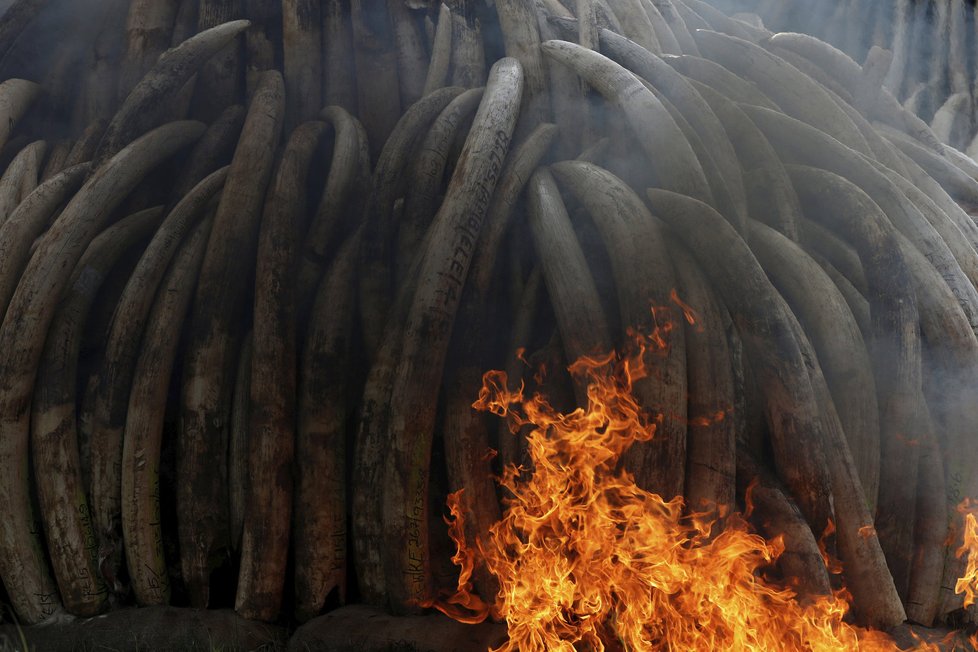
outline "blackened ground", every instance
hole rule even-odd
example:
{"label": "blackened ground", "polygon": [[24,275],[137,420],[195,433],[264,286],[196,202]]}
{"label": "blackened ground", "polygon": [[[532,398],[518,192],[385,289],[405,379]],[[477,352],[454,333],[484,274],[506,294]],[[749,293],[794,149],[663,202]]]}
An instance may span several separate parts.
{"label": "blackened ground", "polygon": [[202,610],[168,607],[128,608],[90,619],[81,619],[68,623],[19,628],[13,624],[0,624],[0,652],[22,651],[21,634],[25,638],[30,652],[129,652],[170,651],[229,652],[239,650],[313,652],[482,652],[505,641],[505,626],[497,624],[463,625],[439,614],[405,618],[392,617],[375,608],[355,605],[333,611],[309,622],[292,632],[283,627],[245,620],[230,610]]}
{"label": "blackened ground", "polygon": [[[238,650],[305,652],[483,652],[505,641],[505,626],[500,624],[463,625],[438,614],[413,617],[393,617],[373,607],[354,605],[332,611],[290,632],[286,628],[244,620],[230,610],[199,610],[173,607],[127,608],[94,618],[20,629],[11,624],[0,625],[0,652],[22,650],[21,633],[32,652],[146,652],[160,650],[174,651],[227,652]],[[903,627],[892,633],[896,641],[904,649],[913,647],[916,636],[925,641],[937,643],[948,636],[948,630]],[[959,636],[956,646],[948,642],[940,648],[950,652],[973,649]]]}

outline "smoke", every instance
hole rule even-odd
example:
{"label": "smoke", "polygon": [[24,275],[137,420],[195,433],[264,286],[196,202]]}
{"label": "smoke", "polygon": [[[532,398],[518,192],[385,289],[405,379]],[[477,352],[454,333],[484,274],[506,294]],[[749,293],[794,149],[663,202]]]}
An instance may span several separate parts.
{"label": "smoke", "polygon": [[[120,0],[78,0],[71,2],[49,2],[40,8],[39,13],[28,22],[0,64],[1,78],[20,77],[41,83],[60,57],[65,58],[74,53],[77,58],[84,57],[85,49],[91,49],[96,31],[102,23],[109,9],[118,4]],[[4,11],[12,4],[13,0],[0,0],[0,8]]]}
{"label": "smoke", "polygon": [[[891,92],[924,120],[930,122],[940,107],[955,93],[965,93],[971,96],[978,80],[975,70],[977,37],[975,33],[975,4],[967,0],[954,0],[942,2],[916,2],[912,0],[836,2],[832,0],[818,0],[774,2],[767,0],[707,0],[719,9],[731,15],[738,12],[756,13],[769,30],[803,32],[818,37],[846,53],[861,64],[874,45],[891,51],[894,57],[884,84]],[[970,119],[974,114],[973,99],[967,110]]]}
{"label": "smoke", "polygon": [[126,24],[129,0],[74,0],[66,3],[50,0],[41,4],[37,14],[32,17],[0,59],[0,79],[21,78],[37,82],[43,89],[39,100],[21,127],[23,133],[48,140],[77,137],[96,117],[108,118],[115,112],[118,100],[118,83],[113,73],[98,75],[99,67],[107,72],[117,69],[126,46]]}

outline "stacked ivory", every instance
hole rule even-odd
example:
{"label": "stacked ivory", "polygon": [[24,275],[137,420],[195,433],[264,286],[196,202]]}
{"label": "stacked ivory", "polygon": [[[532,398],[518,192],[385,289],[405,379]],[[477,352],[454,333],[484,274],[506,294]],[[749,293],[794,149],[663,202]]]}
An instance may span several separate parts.
{"label": "stacked ivory", "polygon": [[[736,507],[752,480],[756,519],[766,535],[786,538],[780,571],[805,593],[827,593],[833,588],[818,543],[839,557],[859,620],[877,627],[940,621],[958,609],[960,499],[978,495],[978,228],[960,204],[978,204],[978,166],[949,148],[882,84],[889,71],[881,53],[862,66],[821,40],[798,34],[775,34],[724,15],[699,0],[597,0],[452,4],[209,0],[106,0],[68,17],[69,3],[17,0],[0,21],[0,112],[0,218],[0,578],[22,622],[96,613],[120,603],[234,606],[246,618],[305,620],[346,599],[381,604],[399,613],[417,609],[452,573],[440,509],[448,490],[466,488],[468,538],[482,538],[502,508],[492,473],[522,459],[518,438],[471,408],[484,370],[501,367],[568,410],[587,399],[563,369],[581,355],[610,351],[640,332],[671,324],[668,347],[647,360],[654,372],[634,388],[645,409],[661,416],[655,439],[632,450],[626,463],[641,485],[700,509]],[[40,26],[78,22],[42,54],[31,56]],[[488,598],[494,580],[477,571],[475,585]]]}
{"label": "stacked ivory", "polygon": [[755,13],[771,30],[807,32],[829,42],[858,61],[863,61],[873,45],[889,50],[892,60],[883,83],[905,107],[929,123],[939,139],[974,158],[978,153],[978,127],[975,102],[976,66],[978,62],[978,40],[973,3],[965,0],[887,0],[882,2],[817,0],[813,2],[758,0],[716,0],[713,4],[728,11]]}

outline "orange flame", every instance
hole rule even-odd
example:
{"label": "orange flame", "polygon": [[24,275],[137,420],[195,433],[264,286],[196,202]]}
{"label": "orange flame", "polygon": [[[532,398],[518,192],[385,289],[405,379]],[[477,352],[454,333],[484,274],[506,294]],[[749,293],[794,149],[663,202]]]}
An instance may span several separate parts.
{"label": "orange flame", "polygon": [[858,529],[858,533],[862,538],[868,539],[872,537],[877,536],[877,532],[874,526],[870,525],[864,525]]}
{"label": "orange flame", "polygon": [[[656,418],[643,411],[632,394],[632,383],[647,372],[643,364],[645,346],[660,346],[658,337],[636,340],[638,347],[631,355],[582,358],[569,371],[587,382],[588,407],[565,414],[555,410],[540,394],[526,399],[522,389],[509,391],[504,372],[488,372],[475,407],[509,419],[511,431],[528,430],[529,468],[507,466],[498,481],[508,491],[503,518],[491,527],[488,540],[478,544],[478,560],[498,579],[500,588],[490,611],[507,622],[509,640],[494,652],[573,651],[580,649],[778,651],[899,650],[886,634],[857,628],[845,621],[849,606],[846,590],[800,602],[791,588],[765,581],[763,573],[785,549],[780,536],[768,541],[750,531],[744,517],[730,515],[719,532],[706,514],[684,515],[681,497],[668,500],[640,488],[618,462],[630,445],[654,436]],[[462,569],[457,592],[438,607],[453,617],[483,617],[489,608],[472,595],[469,581],[475,561],[465,542],[457,493],[449,501],[454,518],[451,530],[459,548],[455,559]],[[968,575],[957,588],[972,600],[978,580],[978,555],[972,555]],[[978,546],[978,524],[969,513],[967,552]],[[915,650],[939,650],[936,645],[919,641]],[[838,563],[825,556],[833,571]]]}
{"label": "orange flame", "polygon": [[818,547],[822,556],[825,565],[829,573],[833,575],[840,575],[843,571],[841,562],[830,553],[828,544],[833,538],[836,531],[836,527],[834,521],[830,518],[823,532],[818,541]]}
{"label": "orange flame", "polygon": [[760,482],[760,477],[754,477],[748,485],[745,491],[745,507],[744,518],[748,519],[752,516],[755,506],[753,500],[753,493]]}
{"label": "orange flame", "polygon": [[446,518],[445,522],[449,527],[448,534],[456,543],[456,552],[451,561],[460,568],[456,592],[443,595],[437,600],[422,602],[421,607],[434,607],[446,615],[460,622],[471,624],[477,624],[483,622],[489,614],[489,608],[472,590],[471,578],[475,567],[475,559],[465,544],[462,499],[464,488],[448,495],[447,501],[452,519]]}
{"label": "orange flame", "polygon": [[968,554],[968,561],[965,573],[955,584],[955,594],[964,594],[964,607],[966,608],[975,603],[975,599],[978,594],[978,520],[976,520],[975,510],[978,505],[966,498],[957,508],[964,518],[964,526],[963,543],[956,553],[958,557]]}
{"label": "orange flame", "polygon": [[674,288],[670,293],[670,300],[682,310],[686,322],[690,325],[699,325],[699,323],[694,309],[680,298]]}
{"label": "orange flame", "polygon": [[688,420],[689,425],[700,427],[707,427],[723,421],[726,417],[726,411],[722,410],[718,410],[710,415],[692,418]]}

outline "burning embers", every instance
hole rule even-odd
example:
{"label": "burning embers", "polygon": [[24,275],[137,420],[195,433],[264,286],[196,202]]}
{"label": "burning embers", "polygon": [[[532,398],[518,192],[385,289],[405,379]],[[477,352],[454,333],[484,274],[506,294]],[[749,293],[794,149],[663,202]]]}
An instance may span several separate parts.
{"label": "burning embers", "polygon": [[[512,432],[527,432],[527,465],[506,467],[498,481],[509,494],[502,519],[493,525],[486,541],[465,541],[463,522],[465,489],[449,495],[449,530],[459,549],[453,560],[461,569],[458,590],[428,604],[463,622],[479,622],[489,615],[507,621],[509,640],[499,651],[570,650],[899,650],[888,635],[849,624],[850,596],[844,587],[827,596],[800,596],[784,583],[770,579],[772,567],[785,549],[781,536],[767,540],[753,532],[741,514],[685,513],[682,498],[667,500],[638,486],[619,460],[633,444],[654,437],[657,419],[642,409],[632,393],[633,383],[646,375],[646,349],[668,345],[658,332],[649,337],[635,338],[628,354],[582,358],[569,368],[574,379],[587,385],[588,407],[564,414],[552,407],[545,397],[509,390],[505,372],[488,372],[475,407],[508,419]],[[967,573],[954,588],[971,604],[978,588],[978,526],[971,504],[960,506],[966,521],[965,541],[958,554],[969,556]],[[488,605],[472,592],[471,576],[480,563],[499,581],[495,603]],[[917,650],[938,650],[937,645],[918,641]],[[838,574],[838,563],[826,554],[826,563]],[[753,509],[748,488],[746,517]]]}

